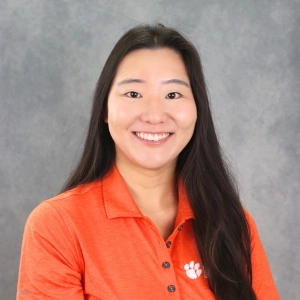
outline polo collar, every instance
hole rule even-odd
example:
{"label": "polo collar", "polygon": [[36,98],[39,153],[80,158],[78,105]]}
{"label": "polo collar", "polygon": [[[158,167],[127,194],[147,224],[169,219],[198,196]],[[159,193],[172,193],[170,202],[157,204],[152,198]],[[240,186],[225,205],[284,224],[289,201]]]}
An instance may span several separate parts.
{"label": "polo collar", "polygon": [[[116,166],[114,165],[110,171],[104,176],[102,180],[104,205],[108,219],[123,217],[137,217],[142,218],[144,216],[136,204],[127,187],[123,179]],[[178,205],[178,211],[176,221],[176,223],[195,217],[190,207],[187,195],[181,177],[178,180],[178,196],[179,200]]]}
{"label": "polo collar", "polygon": [[143,217],[143,215],[136,204],[129,191],[123,179],[116,166],[114,165],[112,169],[106,174],[102,180],[103,192],[103,196],[106,213],[109,219],[121,217]]}

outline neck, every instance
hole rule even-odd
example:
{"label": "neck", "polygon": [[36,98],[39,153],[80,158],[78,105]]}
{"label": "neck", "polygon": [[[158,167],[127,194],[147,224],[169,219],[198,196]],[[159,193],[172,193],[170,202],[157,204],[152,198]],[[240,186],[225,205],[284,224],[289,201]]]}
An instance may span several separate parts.
{"label": "neck", "polygon": [[173,165],[157,170],[147,170],[130,165],[116,159],[116,165],[128,188],[139,209],[146,215],[176,207],[177,207],[177,192],[176,181],[175,166]]}

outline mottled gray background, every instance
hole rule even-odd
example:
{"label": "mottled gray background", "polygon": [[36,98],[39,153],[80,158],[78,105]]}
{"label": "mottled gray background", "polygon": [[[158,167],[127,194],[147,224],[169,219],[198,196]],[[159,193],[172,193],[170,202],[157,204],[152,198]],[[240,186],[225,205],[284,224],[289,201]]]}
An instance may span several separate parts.
{"label": "mottled gray background", "polygon": [[1,190],[0,215],[0,298],[7,300],[15,297],[21,241],[25,222],[32,209],[43,200],[57,194],[75,163],[81,149],[87,127],[93,91],[104,62],[117,39],[129,28],[139,23],[158,21],[181,30],[196,44],[201,54],[211,98],[213,111],[221,142],[238,178],[243,203],[256,220],[278,289],[282,299],[299,299],[300,289],[299,188],[300,176],[299,148],[300,144],[300,83],[300,0],[280,0],[240,1],[236,0],[184,1],[133,1],[29,0],[0,0],[0,79],[1,100],[0,115],[0,186]]}

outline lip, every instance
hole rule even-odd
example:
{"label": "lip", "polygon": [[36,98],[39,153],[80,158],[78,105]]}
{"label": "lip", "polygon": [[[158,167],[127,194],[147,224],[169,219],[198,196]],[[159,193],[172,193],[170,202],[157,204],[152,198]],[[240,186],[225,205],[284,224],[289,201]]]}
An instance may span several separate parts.
{"label": "lip", "polygon": [[[153,145],[161,144],[167,141],[173,134],[174,133],[168,132],[156,132],[138,131],[134,131],[133,133],[136,138],[141,141],[148,144],[155,144]],[[144,135],[151,135],[150,139],[145,138],[141,137]]]}

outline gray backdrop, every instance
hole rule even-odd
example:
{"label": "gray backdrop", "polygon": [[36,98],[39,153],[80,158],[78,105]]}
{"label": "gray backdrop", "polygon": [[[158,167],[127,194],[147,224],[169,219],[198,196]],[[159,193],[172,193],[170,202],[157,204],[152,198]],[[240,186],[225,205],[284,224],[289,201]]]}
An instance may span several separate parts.
{"label": "gray backdrop", "polygon": [[128,1],[34,0],[0,0],[0,84],[1,96],[0,119],[0,183],[1,191],[0,214],[0,299],[14,299],[16,286],[22,233],[26,219],[33,208],[44,199],[51,197],[58,193],[80,154],[88,122],[93,91],[104,62],[117,39],[130,27],[139,23],[158,21],[181,30],[195,43],[201,54],[220,140],[238,178],[243,203],[256,220],[278,289],[282,299],[299,299],[300,290],[299,231],[300,127],[300,83],[300,36],[299,32],[300,0],[282,0],[240,1],[236,0],[184,1]]}

